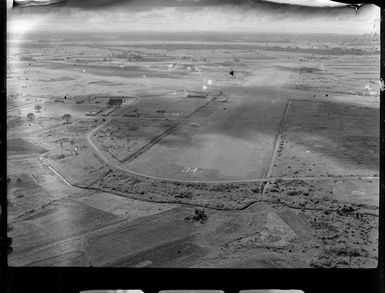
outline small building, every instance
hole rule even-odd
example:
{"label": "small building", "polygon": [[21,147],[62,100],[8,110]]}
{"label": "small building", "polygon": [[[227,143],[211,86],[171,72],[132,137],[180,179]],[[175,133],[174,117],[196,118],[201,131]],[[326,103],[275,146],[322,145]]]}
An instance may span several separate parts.
{"label": "small building", "polygon": [[107,103],[108,105],[113,106],[120,106],[123,102],[123,98],[110,98],[108,102]]}

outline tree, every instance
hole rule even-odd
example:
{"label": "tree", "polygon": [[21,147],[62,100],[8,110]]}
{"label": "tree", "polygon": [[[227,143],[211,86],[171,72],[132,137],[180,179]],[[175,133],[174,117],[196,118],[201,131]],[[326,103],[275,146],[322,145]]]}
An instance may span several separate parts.
{"label": "tree", "polygon": [[32,113],[28,113],[27,115],[27,119],[31,121],[33,121],[35,117],[36,116]]}
{"label": "tree", "polygon": [[62,118],[65,119],[67,124],[69,124],[71,121],[71,115],[69,114],[64,114]]}
{"label": "tree", "polygon": [[40,112],[42,108],[42,106],[38,104],[34,107],[35,111]]}

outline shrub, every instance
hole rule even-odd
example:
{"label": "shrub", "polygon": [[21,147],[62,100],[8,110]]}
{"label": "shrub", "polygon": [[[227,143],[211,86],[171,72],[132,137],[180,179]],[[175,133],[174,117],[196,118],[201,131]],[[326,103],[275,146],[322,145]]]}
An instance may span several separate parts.
{"label": "shrub", "polygon": [[186,198],[191,199],[193,195],[191,191],[183,191],[181,192],[174,197],[178,198]]}
{"label": "shrub", "polygon": [[28,113],[27,115],[27,119],[30,121],[33,121],[35,117],[36,116],[32,113]]}
{"label": "shrub", "polygon": [[194,214],[192,217],[191,215],[186,217],[185,220],[192,221],[199,221],[201,223],[205,223],[203,222],[207,221],[208,217],[205,212],[204,209],[201,209],[195,208]]}
{"label": "shrub", "polygon": [[64,114],[62,118],[66,120],[66,122],[68,125],[71,121],[72,116],[69,114]]}
{"label": "shrub", "polygon": [[287,194],[287,195],[292,196],[299,195],[303,192],[299,191],[294,191],[296,190],[292,191],[288,191]]}
{"label": "shrub", "polygon": [[38,104],[34,107],[35,111],[40,112],[42,108],[42,106]]}
{"label": "shrub", "polygon": [[207,220],[208,218],[204,210],[205,209],[201,209],[201,210],[196,208],[194,213],[193,220],[199,221],[203,222]]}

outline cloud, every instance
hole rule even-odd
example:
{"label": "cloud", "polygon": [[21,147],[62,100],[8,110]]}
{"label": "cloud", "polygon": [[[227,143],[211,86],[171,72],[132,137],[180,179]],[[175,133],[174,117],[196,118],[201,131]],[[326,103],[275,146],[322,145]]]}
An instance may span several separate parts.
{"label": "cloud", "polygon": [[[41,5],[50,5],[60,4],[61,6],[74,7],[78,7],[88,9],[96,9],[101,7],[124,6],[142,6],[147,7],[154,6],[152,7],[175,6],[205,6],[230,5],[257,4],[266,2],[269,3],[276,3],[288,5],[307,6],[311,7],[324,6],[328,7],[346,5],[343,3],[331,0],[84,0],[80,1],[76,0],[15,0],[14,3],[22,7],[30,5],[36,6]],[[359,1],[349,0],[348,3],[360,3]]]}
{"label": "cloud", "polygon": [[[373,5],[364,5],[358,11],[347,6],[329,7],[313,7],[283,4],[266,1],[230,1],[226,1],[204,0],[184,0],[174,1],[168,0],[146,1],[141,5],[135,0],[129,1],[107,0],[110,3],[115,3],[101,8],[89,8],[71,6],[71,1],[67,1],[65,6],[51,7],[28,7],[12,11],[11,21],[24,21],[39,14],[41,21],[34,26],[34,30],[63,31],[116,31],[121,32],[133,30],[168,31],[172,30],[185,31],[225,31],[266,32],[288,32],[363,33],[370,32],[373,28],[375,20],[379,18],[379,8]],[[166,4],[186,2],[190,5],[166,5]],[[106,0],[99,0],[95,3],[106,5]],[[149,5],[154,1],[158,5]]]}
{"label": "cloud", "polygon": [[316,6],[320,7],[337,6],[342,6],[347,5],[344,3],[327,0],[267,0],[270,2],[283,3],[295,5],[308,6]]}

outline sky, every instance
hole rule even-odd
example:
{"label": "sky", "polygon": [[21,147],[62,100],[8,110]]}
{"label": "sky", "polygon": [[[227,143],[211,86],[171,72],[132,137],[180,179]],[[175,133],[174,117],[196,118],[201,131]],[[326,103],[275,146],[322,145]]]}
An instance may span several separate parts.
{"label": "sky", "polygon": [[[327,0],[200,0],[84,0],[80,1],[70,0],[18,0],[19,6],[8,10],[8,31],[14,36],[23,35],[29,32],[38,31],[63,32],[89,32],[162,31],[214,31],[245,32],[324,33],[360,34],[379,32],[380,8],[372,4],[364,5],[357,9],[352,8],[347,5]],[[8,0],[10,8],[12,1]]]}

